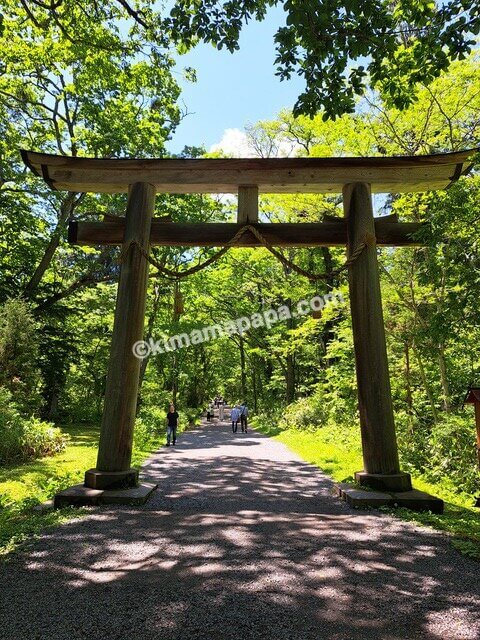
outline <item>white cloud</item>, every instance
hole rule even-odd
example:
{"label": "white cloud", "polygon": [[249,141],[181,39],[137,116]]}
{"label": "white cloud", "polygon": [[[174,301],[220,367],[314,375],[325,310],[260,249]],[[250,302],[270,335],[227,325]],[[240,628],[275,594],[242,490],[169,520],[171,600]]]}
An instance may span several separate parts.
{"label": "white cloud", "polygon": [[[237,128],[230,128],[225,130],[220,142],[213,144],[210,148],[210,152],[216,152],[220,151],[231,157],[237,158],[266,157],[257,149],[255,149],[246,133]],[[280,139],[272,148],[268,149],[269,157],[292,157],[297,155],[300,149],[300,145],[290,141]],[[259,144],[259,148],[261,147],[261,138]]]}
{"label": "white cloud", "polygon": [[249,144],[246,133],[237,128],[230,128],[225,130],[219,143],[213,144],[210,148],[210,152],[216,152],[221,151],[227,155],[238,158],[247,157],[255,157],[256,155],[254,151]]}

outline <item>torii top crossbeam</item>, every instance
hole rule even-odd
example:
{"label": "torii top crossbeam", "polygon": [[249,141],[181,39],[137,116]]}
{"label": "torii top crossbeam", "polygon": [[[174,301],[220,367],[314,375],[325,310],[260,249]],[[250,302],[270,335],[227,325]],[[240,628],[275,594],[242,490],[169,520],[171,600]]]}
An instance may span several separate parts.
{"label": "torii top crossbeam", "polygon": [[357,182],[368,183],[373,193],[397,193],[423,191],[446,188],[471,168],[469,159],[475,151],[469,151],[423,156],[331,158],[189,159],[121,159],[70,157],[23,151],[22,156],[25,163],[54,189],[78,192],[115,193],[127,192],[130,185],[136,182],[153,184],[157,193],[236,193],[242,185],[256,185],[260,193],[340,193],[346,184]]}

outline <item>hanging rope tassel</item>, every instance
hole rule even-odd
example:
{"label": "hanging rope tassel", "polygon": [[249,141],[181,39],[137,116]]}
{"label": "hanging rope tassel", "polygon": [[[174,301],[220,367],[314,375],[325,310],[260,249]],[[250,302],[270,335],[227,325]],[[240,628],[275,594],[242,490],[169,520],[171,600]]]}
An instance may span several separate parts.
{"label": "hanging rope tassel", "polygon": [[176,317],[181,316],[184,312],[184,306],[183,295],[180,290],[178,281],[176,281],[174,288],[174,313]]}

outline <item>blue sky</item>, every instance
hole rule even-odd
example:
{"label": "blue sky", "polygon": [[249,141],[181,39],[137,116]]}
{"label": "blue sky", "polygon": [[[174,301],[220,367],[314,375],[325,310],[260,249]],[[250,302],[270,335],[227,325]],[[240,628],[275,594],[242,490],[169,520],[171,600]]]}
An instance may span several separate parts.
{"label": "blue sky", "polygon": [[264,23],[252,22],[243,29],[240,44],[240,51],[232,54],[225,50],[219,51],[209,45],[201,44],[186,55],[178,57],[178,71],[185,67],[194,67],[197,71],[197,84],[187,83],[180,74],[177,78],[182,88],[182,99],[190,114],[182,121],[168,146],[170,151],[176,153],[181,151],[185,145],[203,145],[208,149],[223,139],[233,141],[238,130],[242,130],[245,124],[273,118],[283,107],[292,107],[303,87],[302,79],[296,77],[282,83],[275,74],[274,58],[275,54],[273,39],[274,34],[283,21],[284,13],[281,9],[271,9]]}

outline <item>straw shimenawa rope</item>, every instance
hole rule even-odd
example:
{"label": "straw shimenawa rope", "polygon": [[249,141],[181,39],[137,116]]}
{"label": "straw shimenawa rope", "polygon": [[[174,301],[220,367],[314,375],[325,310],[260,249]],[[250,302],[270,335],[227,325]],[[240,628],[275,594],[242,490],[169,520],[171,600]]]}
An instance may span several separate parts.
{"label": "straw shimenawa rope", "polygon": [[170,269],[161,264],[146,251],[137,240],[133,239],[122,248],[118,260],[122,264],[133,245],[140,251],[141,255],[161,273],[164,277],[174,280],[178,280],[198,272],[204,269],[220,259],[229,249],[236,245],[237,241],[247,232],[250,232],[260,243],[263,246],[283,264],[290,269],[312,281],[327,280],[333,276],[338,275],[344,271],[356,261],[370,241],[370,238],[359,244],[353,252],[349,259],[339,268],[332,271],[318,274],[311,273],[296,264],[287,258],[267,241],[256,227],[248,224],[240,228],[236,234],[217,252],[212,256],[203,262],[195,266],[185,270],[177,271]]}

